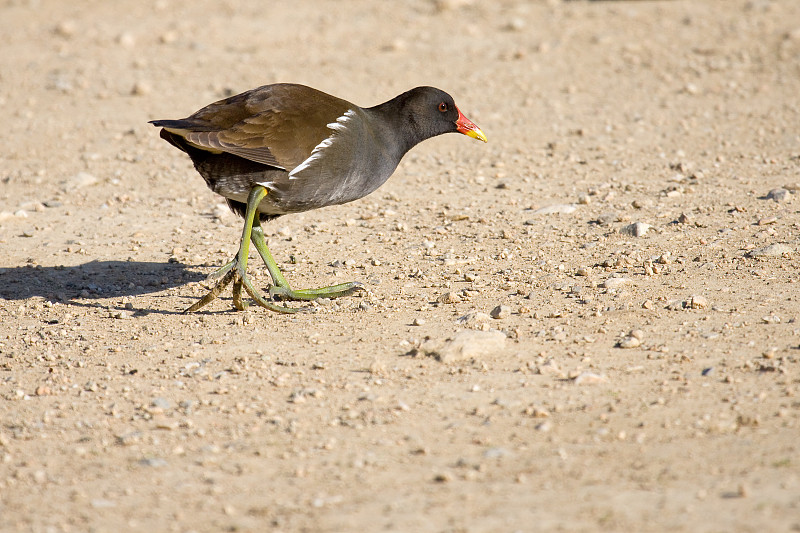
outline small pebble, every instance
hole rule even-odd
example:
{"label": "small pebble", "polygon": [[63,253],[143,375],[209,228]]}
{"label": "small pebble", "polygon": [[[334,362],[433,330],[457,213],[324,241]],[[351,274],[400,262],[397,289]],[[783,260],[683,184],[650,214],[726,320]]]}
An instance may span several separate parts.
{"label": "small pebble", "polygon": [[144,96],[149,94],[152,92],[152,88],[150,84],[146,81],[137,81],[134,85],[131,90],[131,95],[138,96]]}
{"label": "small pebble", "polygon": [[168,31],[160,35],[159,39],[161,43],[166,44],[170,44],[175,42],[178,38],[178,33],[174,31]]}
{"label": "small pebble", "polygon": [[709,307],[709,302],[705,297],[697,295],[692,295],[689,300],[687,307],[694,309],[705,309]]}
{"label": "small pebble", "polygon": [[607,289],[618,289],[623,287],[631,283],[632,279],[624,277],[612,277],[614,278],[609,278],[604,281],[601,286]]}
{"label": "small pebble", "polygon": [[414,319],[412,323],[413,326],[421,326],[425,324],[426,323],[425,319],[417,317],[417,318]]}
{"label": "small pebble", "polygon": [[407,49],[407,44],[404,40],[400,39],[396,39],[387,45],[383,47],[383,50],[388,52],[395,51],[401,51]]}
{"label": "small pebble", "polygon": [[144,458],[139,461],[139,465],[150,467],[163,467],[168,465],[167,460],[160,458]]}
{"label": "small pebble", "polygon": [[505,319],[511,315],[511,307],[504,305],[497,305],[490,313],[491,318],[498,319]]}
{"label": "small pebble", "polygon": [[437,300],[437,302],[445,304],[451,304],[458,303],[460,300],[456,292],[451,291],[441,294]]}
{"label": "small pebble", "polygon": [[81,188],[96,184],[99,180],[94,176],[86,172],[80,172],[74,176],[67,181],[67,186],[70,188]]}
{"label": "small pebble", "polygon": [[619,221],[619,216],[615,213],[604,213],[599,216],[595,221],[598,225],[605,226],[609,225],[615,222]]}
{"label": "small pebble", "polygon": [[574,383],[578,385],[587,385],[598,384],[606,382],[607,378],[605,376],[590,372],[583,372],[574,377]]}
{"label": "small pebble", "polygon": [[476,274],[468,272],[465,272],[463,276],[464,281],[469,282],[474,282],[480,280],[480,276]]}
{"label": "small pebble", "polygon": [[769,191],[765,198],[770,199],[776,202],[782,202],[788,200],[791,193],[786,189],[782,188],[777,188]]}
{"label": "small pebble", "polygon": [[20,209],[26,211],[33,211],[40,212],[44,211],[46,207],[45,204],[37,201],[33,201],[31,202],[25,202],[19,206]]}
{"label": "small pebble", "polygon": [[494,448],[489,448],[483,452],[484,458],[489,459],[499,459],[511,455],[510,451],[504,448],[500,447],[492,447]]}
{"label": "small pebble", "polygon": [[117,504],[111,500],[106,499],[96,498],[97,499],[92,499],[90,503],[93,508],[98,509],[103,509],[114,508]]}
{"label": "small pebble", "polygon": [[506,24],[505,29],[509,31],[520,31],[524,29],[526,25],[524,19],[518,17],[514,18]]}
{"label": "small pebble", "polygon": [[75,34],[77,30],[77,26],[75,22],[71,20],[65,20],[60,22],[56,25],[54,29],[54,33],[59,36],[67,39],[72,38]]}
{"label": "small pebble", "polygon": [[627,225],[620,228],[619,233],[624,235],[628,235],[636,237],[640,237],[646,234],[651,227],[649,224],[638,222],[631,224]]}
{"label": "small pebble", "polygon": [[178,421],[170,419],[162,415],[157,415],[152,418],[152,420],[155,428],[161,430],[166,430],[170,431],[178,428]]}
{"label": "small pebble", "polygon": [[535,406],[531,406],[525,409],[525,414],[526,414],[535,418],[547,418],[551,415],[548,410],[541,407]]}
{"label": "small pebble", "polygon": [[570,214],[576,211],[577,207],[573,204],[556,204],[554,205],[546,206],[538,209],[533,212],[534,215],[540,215],[563,214]]}
{"label": "small pebble", "polygon": [[470,311],[470,312],[458,318],[456,322],[463,325],[473,325],[487,322],[491,320],[491,318],[489,314],[479,311]]}
{"label": "small pebble", "polygon": [[171,403],[168,399],[161,397],[155,397],[151,402],[151,406],[155,407],[159,409],[166,410],[171,408]]}
{"label": "small pebble", "polygon": [[632,336],[626,336],[618,342],[617,347],[624,349],[631,349],[636,348],[640,346],[642,342],[639,338]]}
{"label": "small pebble", "polygon": [[563,376],[564,374],[562,370],[558,366],[554,360],[549,360],[544,363],[536,367],[536,372],[541,375],[548,375]]}
{"label": "small pebble", "polygon": [[505,346],[506,338],[505,334],[497,330],[487,331],[465,330],[458,333],[454,337],[443,342],[432,339],[423,343],[419,350],[427,355],[433,356],[443,363],[449,363],[482,356],[502,350]]}
{"label": "small pebble", "polygon": [[752,250],[746,254],[750,257],[778,257],[791,254],[795,251],[791,246],[781,243],[777,243]]}
{"label": "small pebble", "polygon": [[687,306],[687,302],[680,299],[675,299],[667,302],[664,309],[675,311],[682,310]]}
{"label": "small pebble", "polygon": [[117,36],[116,41],[117,43],[126,48],[133,48],[136,43],[135,37],[131,33],[127,32],[123,32]]}

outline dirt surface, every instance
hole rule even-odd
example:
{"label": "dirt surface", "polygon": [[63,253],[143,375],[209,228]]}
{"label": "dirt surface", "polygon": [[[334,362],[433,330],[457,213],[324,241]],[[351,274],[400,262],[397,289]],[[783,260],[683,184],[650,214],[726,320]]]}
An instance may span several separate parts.
{"label": "dirt surface", "polygon": [[[793,1],[532,2],[459,0],[394,2],[38,1],[9,0],[0,8],[0,106],[5,117],[0,182],[0,531],[394,531],[473,532],[528,531],[787,531],[800,529],[800,304],[797,293],[800,165],[800,3]],[[454,134],[415,147],[386,186],[359,202],[279,219],[266,227],[272,251],[294,287],[313,287],[358,279],[369,294],[309,305],[311,312],[286,317],[258,308],[236,313],[228,293],[199,314],[180,314],[204,292],[202,280],[236,253],[242,225],[195,173],[187,157],[162,141],[147,120],[182,117],[228,94],[279,81],[301,82],[363,105],[374,105],[418,84],[443,87],[490,138],[487,145]],[[250,271],[262,288],[270,278],[254,258]]]}

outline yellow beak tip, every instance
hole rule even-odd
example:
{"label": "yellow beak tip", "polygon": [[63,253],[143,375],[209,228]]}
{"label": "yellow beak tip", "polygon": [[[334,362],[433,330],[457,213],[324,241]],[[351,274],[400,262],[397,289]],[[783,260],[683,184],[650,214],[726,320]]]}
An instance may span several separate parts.
{"label": "yellow beak tip", "polygon": [[473,138],[484,142],[487,143],[488,141],[486,137],[482,131],[478,128],[475,128],[477,129],[467,131],[466,134],[467,135]]}

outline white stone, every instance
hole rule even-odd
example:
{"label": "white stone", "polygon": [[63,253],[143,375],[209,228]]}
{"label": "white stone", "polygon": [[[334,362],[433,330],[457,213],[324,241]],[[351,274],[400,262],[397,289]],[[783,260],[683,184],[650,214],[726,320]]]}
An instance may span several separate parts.
{"label": "white stone", "polygon": [[465,330],[458,333],[454,337],[443,342],[431,340],[424,343],[419,349],[427,355],[433,356],[443,363],[449,363],[484,356],[502,350],[506,341],[506,335],[502,332],[496,330],[486,331]]}
{"label": "white stone", "polygon": [[556,204],[554,205],[546,206],[538,209],[533,212],[534,215],[540,215],[563,214],[570,214],[576,211],[577,207],[573,204]]}

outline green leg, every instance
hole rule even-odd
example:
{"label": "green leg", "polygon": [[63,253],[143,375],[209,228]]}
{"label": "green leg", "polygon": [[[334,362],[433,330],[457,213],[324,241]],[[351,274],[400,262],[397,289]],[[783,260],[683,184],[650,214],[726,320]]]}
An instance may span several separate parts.
{"label": "green leg", "polygon": [[235,258],[212,275],[217,277],[222,276],[221,280],[201,299],[185,311],[185,313],[197,311],[218,297],[229,284],[233,283],[233,303],[238,310],[244,310],[247,306],[242,300],[242,288],[255,300],[257,304],[270,310],[282,313],[293,313],[299,311],[299,308],[291,308],[280,306],[268,300],[254,287],[247,276],[246,271],[249,254],[249,247],[255,219],[257,221],[257,207],[267,194],[267,190],[261,186],[256,186],[251,191],[248,197],[244,228],[239,250]]}
{"label": "green leg", "polygon": [[284,277],[267,247],[262,227],[257,217],[254,221],[250,236],[255,247],[265,263],[274,283],[269,290],[270,296],[276,297],[281,300],[290,300],[294,301],[313,300],[319,298],[336,298],[350,295],[359,290],[364,290],[362,284],[358,282],[349,282],[316,289],[292,289]]}

